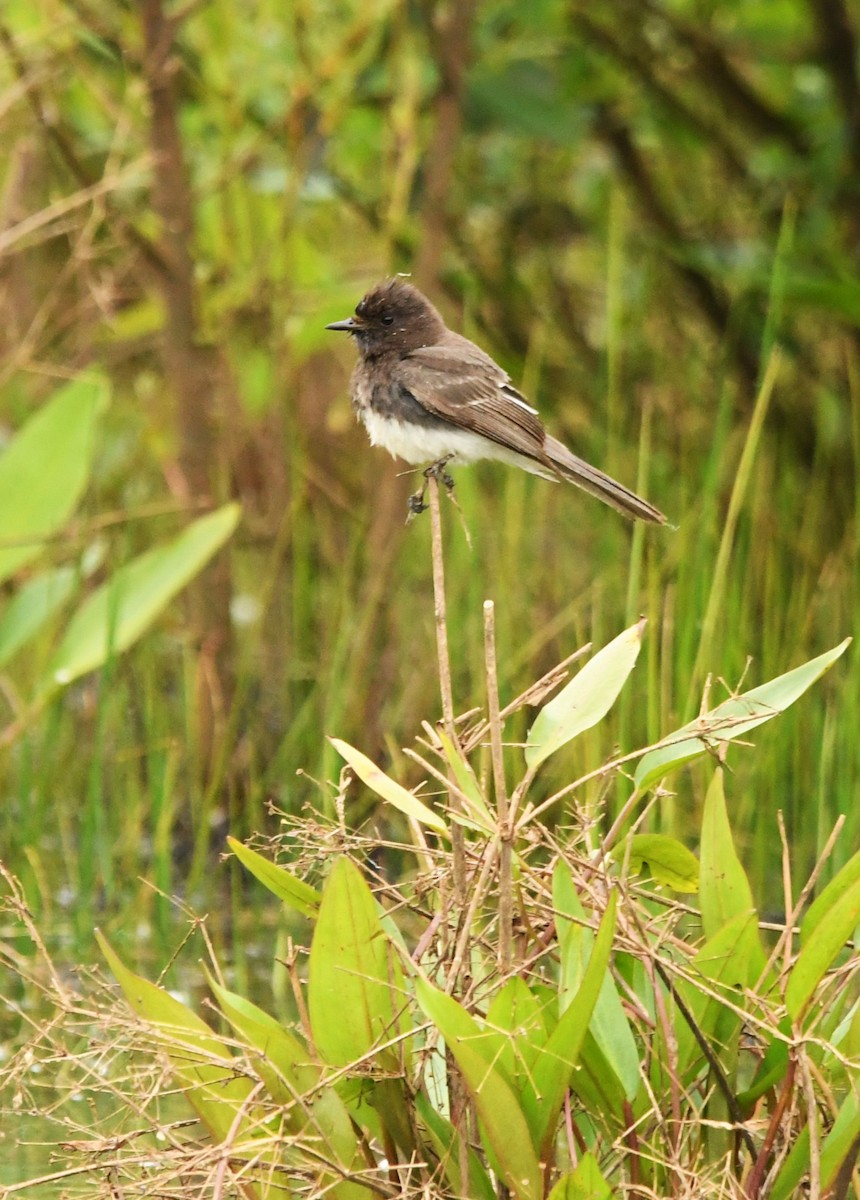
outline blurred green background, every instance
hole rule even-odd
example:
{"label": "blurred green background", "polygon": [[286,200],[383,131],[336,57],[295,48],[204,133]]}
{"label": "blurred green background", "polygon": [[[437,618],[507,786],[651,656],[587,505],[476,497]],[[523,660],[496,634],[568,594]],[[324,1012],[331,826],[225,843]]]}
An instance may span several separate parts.
{"label": "blurred green background", "polygon": [[[16,730],[1,752],[0,845],[51,941],[90,958],[93,921],[142,942],[175,933],[172,893],[216,914],[216,936],[228,942],[259,919],[238,875],[216,862],[226,835],[277,830],[276,810],[330,809],[340,765],[323,735],[345,737],[411,787],[419,780],[397,751],[439,715],[427,519],[405,526],[405,498],[416,484],[355,425],[347,399],[353,347],[323,330],[387,272],[408,271],[456,327],[482,343],[539,406],[549,428],[583,456],[649,496],[678,528],[637,530],[587,496],[492,464],[457,472],[457,494],[474,542],[470,550],[454,509],[446,509],[450,632],[458,709],[482,703],[481,601],[496,600],[503,703],[583,642],[605,643],[642,613],[650,619],[644,655],[613,718],[552,761],[548,790],[672,729],[696,713],[709,674],[711,703],[817,655],[853,631],[858,606],[857,457],[860,440],[860,93],[856,14],[840,0],[640,0],[597,6],[576,0],[441,3],[109,0],[7,0],[0,18],[0,416],[6,438],[70,376],[98,370],[113,387],[89,488],[73,525],[40,563],[78,563],[98,546],[102,576],[209,505],[239,498],[245,517],[228,550],[138,645],[15,729],[22,705],[63,626],[63,614],[2,671],[3,724]],[[835,863],[857,846],[858,682],[850,656],[793,710],[730,756],[729,799],[742,855],[764,909],[782,907],[776,811],[784,811],[797,879],[805,877],[839,813],[848,818]],[[695,841],[703,775],[688,772],[655,810],[654,824]],[[351,791],[348,820],[377,821],[370,795]],[[622,780],[605,800],[612,809],[630,790]],[[28,575],[4,586],[7,605]]]}

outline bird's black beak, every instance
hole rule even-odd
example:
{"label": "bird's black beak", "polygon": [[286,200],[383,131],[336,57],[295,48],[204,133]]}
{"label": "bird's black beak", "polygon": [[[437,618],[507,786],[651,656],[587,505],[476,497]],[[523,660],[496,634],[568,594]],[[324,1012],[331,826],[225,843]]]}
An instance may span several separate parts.
{"label": "bird's black beak", "polygon": [[353,316],[346,319],[328,324],[324,327],[328,330],[353,332],[359,324]]}

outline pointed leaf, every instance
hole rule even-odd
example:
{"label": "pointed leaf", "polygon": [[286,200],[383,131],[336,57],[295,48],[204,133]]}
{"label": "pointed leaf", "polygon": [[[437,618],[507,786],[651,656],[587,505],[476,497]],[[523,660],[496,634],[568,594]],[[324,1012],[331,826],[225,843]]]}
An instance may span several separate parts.
{"label": "pointed leaf", "polygon": [[440,740],[446,760],[450,767],[457,785],[470,804],[472,819],[476,821],[483,830],[490,831],[495,830],[496,822],[482,794],[477,780],[470,766],[442,729],[437,729],[437,734]]}
{"label": "pointed leaf", "polygon": [[[355,865],[344,856],[336,860],[325,886],[310,952],[308,975],[308,1006],[315,1045],[323,1060],[336,1067],[355,1063],[410,1028],[405,1015],[405,994],[400,961],[383,929],[374,897]],[[388,1070],[399,1070],[403,1046],[379,1052],[380,1063]]]}
{"label": "pointed leaf", "polygon": [[76,570],[68,565],[35,576],[22,585],[6,608],[0,621],[0,667],[4,666],[23,646],[27,644],[65,603],[72,593],[78,574]]}
{"label": "pointed leaf", "polygon": [[303,915],[312,918],[317,915],[321,899],[320,893],[311,886],[232,837],[228,837],[227,842],[233,852],[246,869],[286,905]]}
{"label": "pointed leaf", "polygon": [[109,387],[98,377],[76,379],[62,387],[21,429],[0,457],[0,583],[43,552],[45,539],[60,530],[71,516],[85,489],[90,473],[98,417],[107,405]]}
{"label": "pointed leaf", "polygon": [[835,904],[860,878],[860,851],[857,851],[843,866],[821,892],[810,906],[802,921],[800,931],[802,945],[814,934],[821,919],[832,909]]}
{"label": "pointed leaf", "polygon": [[[824,1139],[820,1151],[820,1181],[819,1194],[823,1196],[846,1195],[845,1191],[837,1193],[834,1189],[843,1166],[851,1154],[856,1159],[857,1143],[860,1138],[860,1100],[854,1090],[846,1095],[835,1121]],[[769,1195],[772,1200],[791,1200],[802,1193],[801,1186],[810,1166],[810,1148],[809,1127],[807,1123],[800,1131],[773,1184]]]}
{"label": "pointed leaf", "polygon": [[411,818],[443,834],[449,833],[447,826],[442,818],[406,789],[386,775],[366,756],[341,739],[329,737],[330,742],[363,782],[373,791],[388,803]]}
{"label": "pointed leaf", "polygon": [[[297,1038],[266,1013],[240,995],[230,992],[210,977],[210,985],[225,1016],[239,1036],[258,1052],[254,1064],[274,1101],[280,1105],[288,1128],[296,1136],[305,1135],[312,1150],[307,1163],[308,1170],[314,1172],[316,1185],[337,1200],[366,1200],[373,1192],[348,1178],[358,1174],[366,1165],[348,1112],[332,1085],[324,1081],[322,1069],[311,1058],[309,1051]],[[301,1156],[303,1143],[297,1139],[295,1149]],[[326,1170],[327,1161],[336,1169]]]}
{"label": "pointed leaf", "polygon": [[599,928],[589,962],[576,995],[563,1013],[538,1058],[534,1070],[534,1087],[538,1098],[540,1125],[540,1146],[542,1155],[546,1154],[553,1135],[572,1072],[578,1064],[581,1050],[608,968],[615,928],[617,901],[617,890],[610,893],[607,908]]}
{"label": "pointed leaf", "polygon": [[[553,900],[561,961],[559,1008],[562,1013],[579,992],[594,951],[595,934],[587,925],[588,918],[580,901],[568,865],[560,858],[553,872]],[[639,1053],[612,974],[606,971],[588,1028],[613,1077],[608,1086],[617,1081],[630,1102],[635,1098],[640,1082]]]}
{"label": "pointed leaf", "polygon": [[[749,882],[735,849],[726,809],[722,770],[718,769],[714,774],[706,795],[703,817],[700,854],[700,906],[705,937],[712,937],[732,919],[740,914],[757,914]],[[764,966],[764,954],[762,949],[751,961],[751,971],[754,977]],[[751,985],[755,980],[751,977],[743,980],[744,986]]]}
{"label": "pointed leaf", "polygon": [[561,747],[584,731],[592,727],[604,717],[616,700],[638,657],[645,622],[641,621],[617,637],[597,653],[559,693],[544,706],[529,732],[525,758],[528,768],[533,769]]}
{"label": "pointed leaf", "polygon": [[786,989],[786,1006],[791,1019],[797,1022],[804,1014],[807,1006],[825,973],[832,965],[840,953],[853,938],[860,921],[860,880],[856,880],[836,901],[828,913],[823,914],[814,929],[814,936],[810,936],[803,946],[790,974]]}
{"label": "pointed leaf", "polygon": [[[132,1009],[158,1031],[159,1043],[167,1053],[174,1073],[183,1084],[185,1096],[216,1139],[223,1141],[233,1129],[253,1089],[253,1082],[236,1072],[236,1063],[224,1044],[198,1016],[166,991],[127,969],[100,932],[95,931],[99,947]],[[241,1125],[247,1129],[249,1114],[240,1117]]]}
{"label": "pointed leaf", "polygon": [[230,504],[194,522],[172,541],[146,552],[122,567],[83,604],[73,617],[62,641],[51,661],[37,698],[43,699],[60,687],[103,664],[110,655],[124,651],[146,630],[174,596],[196,575],[234,531],[240,515],[239,505]]}
{"label": "pointed leaf", "polygon": [[642,758],[634,776],[635,787],[641,792],[657,783],[671,771],[705,753],[714,745],[740,737],[785,710],[822,676],[844,652],[852,639],[847,637],[842,643],[824,654],[740,696],[728,699],[709,712],[664,739],[661,744]]}
{"label": "pointed leaf", "polygon": [[444,1037],[446,1046],[454,1056],[478,1111],[488,1145],[508,1187],[519,1200],[539,1200],[541,1193],[541,1168],[533,1147],[527,1122],[513,1090],[498,1071],[486,1060],[480,1046],[485,1040],[478,1024],[457,1002],[422,979],[416,980],[416,996],[423,1011]]}

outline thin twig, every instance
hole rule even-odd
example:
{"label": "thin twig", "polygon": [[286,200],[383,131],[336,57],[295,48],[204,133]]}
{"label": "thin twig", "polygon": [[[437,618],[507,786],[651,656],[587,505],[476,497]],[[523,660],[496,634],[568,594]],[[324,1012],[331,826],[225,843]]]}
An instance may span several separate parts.
{"label": "thin twig", "polygon": [[[435,625],[443,726],[447,735],[453,744],[460,748],[454,718],[453,698],[448,643],[443,550],[438,479],[431,473],[427,478],[431,527],[432,559]],[[464,905],[466,888],[464,836],[462,829],[454,822],[452,829],[453,871],[457,905]],[[450,802],[453,809],[460,808],[459,798],[451,791]]]}
{"label": "thin twig", "polygon": [[500,970],[504,976],[509,971],[511,963],[513,910],[512,883],[512,830],[510,825],[502,745],[502,726],[500,717],[495,637],[495,617],[493,601],[487,600],[484,604],[484,649],[493,772],[500,844],[499,865],[499,893],[498,902],[499,924],[498,959]]}

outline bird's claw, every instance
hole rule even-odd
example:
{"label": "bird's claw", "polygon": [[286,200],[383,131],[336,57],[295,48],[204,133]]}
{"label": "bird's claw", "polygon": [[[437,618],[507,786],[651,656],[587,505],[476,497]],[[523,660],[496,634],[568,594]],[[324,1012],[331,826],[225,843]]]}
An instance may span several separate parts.
{"label": "bird's claw", "polygon": [[425,499],[429,480],[433,478],[442,483],[449,495],[453,498],[453,492],[455,484],[453,477],[444,469],[454,456],[449,454],[432,463],[422,471],[424,482],[420,490],[408,498],[408,514],[407,521],[411,521],[413,517],[425,511],[429,507]]}
{"label": "bird's claw", "polygon": [[419,492],[409,496],[408,501],[408,519],[410,519],[426,510],[428,507],[424,499],[426,488],[422,488]]}

